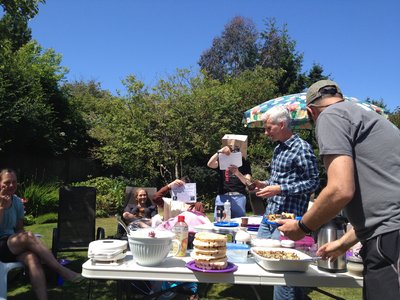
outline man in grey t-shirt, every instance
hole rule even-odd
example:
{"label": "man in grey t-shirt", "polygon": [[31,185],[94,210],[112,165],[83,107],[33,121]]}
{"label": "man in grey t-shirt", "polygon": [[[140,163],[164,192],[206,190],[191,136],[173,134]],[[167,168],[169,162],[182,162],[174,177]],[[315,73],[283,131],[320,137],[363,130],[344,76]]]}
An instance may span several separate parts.
{"label": "man in grey t-shirt", "polygon": [[298,222],[285,220],[279,228],[288,237],[295,240],[302,238],[305,234],[317,229],[344,209],[354,229],[350,230],[340,239],[321,246],[317,253],[325,259],[335,259],[360,240],[363,246],[360,253],[364,264],[364,286],[363,293],[364,299],[378,299],[384,295],[386,299],[400,299],[400,285],[399,264],[400,240],[400,130],[383,117],[372,111],[368,111],[356,103],[344,101],[341,90],[335,82],[328,80],[321,80],[309,87],[307,94],[307,109],[310,116],[316,123],[316,134],[322,159],[327,172],[328,180],[327,185],[321,192],[311,209]]}

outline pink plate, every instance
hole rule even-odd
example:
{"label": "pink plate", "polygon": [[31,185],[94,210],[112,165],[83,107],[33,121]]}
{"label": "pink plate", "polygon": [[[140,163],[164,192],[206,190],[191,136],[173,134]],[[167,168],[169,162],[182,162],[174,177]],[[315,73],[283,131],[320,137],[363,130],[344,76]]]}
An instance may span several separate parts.
{"label": "pink plate", "polygon": [[206,273],[222,273],[235,272],[238,268],[238,266],[230,262],[228,262],[228,264],[226,268],[225,269],[217,270],[211,270],[201,269],[197,267],[196,268],[195,261],[193,260],[187,263],[186,262],[186,267],[191,270],[194,271]]}

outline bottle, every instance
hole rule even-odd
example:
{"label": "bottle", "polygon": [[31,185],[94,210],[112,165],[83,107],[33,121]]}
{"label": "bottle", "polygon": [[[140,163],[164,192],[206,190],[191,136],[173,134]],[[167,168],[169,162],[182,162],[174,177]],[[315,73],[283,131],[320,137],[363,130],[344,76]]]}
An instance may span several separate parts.
{"label": "bottle", "polygon": [[186,252],[188,244],[188,226],[185,222],[185,217],[182,215],[178,215],[178,222],[173,226],[172,230],[175,234],[177,240],[179,240],[181,244],[181,248],[177,255],[176,256],[182,257],[186,256]]}
{"label": "bottle", "polygon": [[222,222],[223,220],[224,210],[224,206],[222,205],[218,205],[216,211],[216,222]]}
{"label": "bottle", "polygon": [[226,222],[230,222],[231,220],[231,205],[229,201],[230,200],[226,200],[226,202],[224,204],[224,208],[225,220]]}

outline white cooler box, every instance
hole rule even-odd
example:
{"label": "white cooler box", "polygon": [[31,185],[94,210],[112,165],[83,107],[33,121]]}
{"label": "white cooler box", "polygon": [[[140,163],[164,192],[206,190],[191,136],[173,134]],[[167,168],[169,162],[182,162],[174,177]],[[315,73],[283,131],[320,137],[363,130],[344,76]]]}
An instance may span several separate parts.
{"label": "white cooler box", "polygon": [[117,263],[125,258],[128,247],[127,241],[123,240],[106,239],[104,240],[98,240],[94,241],[89,244],[88,253],[88,257],[92,259],[92,263],[97,263],[104,264]]}

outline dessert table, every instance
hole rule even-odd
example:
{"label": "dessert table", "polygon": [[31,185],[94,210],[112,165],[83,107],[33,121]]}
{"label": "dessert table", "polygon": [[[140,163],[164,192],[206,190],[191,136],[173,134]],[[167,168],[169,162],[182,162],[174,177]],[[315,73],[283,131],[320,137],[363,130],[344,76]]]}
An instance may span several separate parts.
{"label": "dessert table", "polygon": [[189,269],[184,265],[192,259],[189,256],[181,258],[175,257],[167,258],[161,265],[154,267],[145,267],[136,264],[130,252],[128,252],[125,258],[120,263],[105,263],[101,264],[95,263],[90,259],[82,265],[82,275],[89,279],[124,280],[178,281],[187,282],[212,283],[246,284],[249,285],[283,285],[313,287],[334,287],[357,288],[362,287],[363,282],[363,278],[349,273],[331,273],[320,271],[315,265],[311,264],[306,272],[269,272],[258,265],[253,258],[249,258],[247,263],[235,263],[238,267],[237,271],[230,273],[206,272],[195,272]]}

